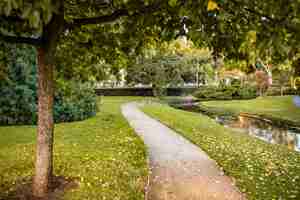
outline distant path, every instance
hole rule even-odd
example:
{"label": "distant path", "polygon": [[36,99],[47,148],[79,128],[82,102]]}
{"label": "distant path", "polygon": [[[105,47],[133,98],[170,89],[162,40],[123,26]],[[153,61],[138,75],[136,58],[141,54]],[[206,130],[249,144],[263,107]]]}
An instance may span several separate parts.
{"label": "distant path", "polygon": [[240,200],[245,199],[234,185],[229,177],[223,175],[223,172],[217,167],[216,163],[207,156],[207,154],[175,132],[159,122],[151,118],[139,110],[135,103],[122,104],[122,112],[136,132],[140,135],[149,149],[151,170],[150,183],[150,187],[148,193],[148,200]]}

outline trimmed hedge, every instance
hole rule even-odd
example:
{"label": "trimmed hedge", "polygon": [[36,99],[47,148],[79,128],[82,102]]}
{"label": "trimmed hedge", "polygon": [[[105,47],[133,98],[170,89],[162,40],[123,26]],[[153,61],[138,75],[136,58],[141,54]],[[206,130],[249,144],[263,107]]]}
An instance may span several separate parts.
{"label": "trimmed hedge", "polygon": [[195,92],[194,95],[196,98],[210,100],[222,100],[241,99],[249,99],[256,98],[257,96],[257,92],[255,87],[247,85],[243,85],[243,86],[236,84],[238,85],[222,86],[210,86],[204,87]]}

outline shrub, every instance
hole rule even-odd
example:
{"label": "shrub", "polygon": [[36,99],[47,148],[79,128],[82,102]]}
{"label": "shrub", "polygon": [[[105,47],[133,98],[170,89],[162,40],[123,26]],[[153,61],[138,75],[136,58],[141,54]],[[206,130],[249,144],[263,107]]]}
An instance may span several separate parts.
{"label": "shrub", "polygon": [[95,115],[97,111],[97,98],[93,89],[89,84],[81,84],[74,81],[65,82],[66,87],[63,89],[61,88],[56,92],[55,97],[54,114],[55,122],[66,122],[83,120],[90,117]]}
{"label": "shrub", "polygon": [[[26,124],[37,124],[37,78],[36,53],[34,49],[30,47],[22,45],[21,46],[0,44],[1,49],[6,53],[0,52],[3,60],[5,60],[5,74],[4,78],[0,79],[0,125]],[[79,83],[74,81],[57,80],[55,97],[54,102],[54,118],[55,122],[66,122],[82,120],[95,115],[97,110],[96,97],[93,88],[86,84]]]}
{"label": "shrub", "polygon": [[1,80],[0,78],[0,124],[30,124],[37,121],[37,117],[36,114],[37,110],[36,97],[37,96],[36,89],[36,65],[35,52],[33,48],[30,48],[23,45],[18,46],[14,45],[6,45],[2,43],[0,44],[2,52],[1,58],[5,65],[1,65],[5,70],[5,74]]}
{"label": "shrub", "polygon": [[236,84],[235,85],[231,85],[211,86],[204,87],[200,89],[194,93],[194,96],[200,99],[204,99],[211,100],[209,99],[221,100],[240,99],[249,99],[257,97],[256,92],[256,88],[252,86],[248,85],[244,85]]}

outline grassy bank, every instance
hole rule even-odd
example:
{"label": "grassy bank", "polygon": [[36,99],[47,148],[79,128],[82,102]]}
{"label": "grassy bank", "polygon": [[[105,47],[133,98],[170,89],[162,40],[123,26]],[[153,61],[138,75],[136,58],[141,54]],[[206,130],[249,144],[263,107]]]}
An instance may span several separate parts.
{"label": "grassy bank", "polygon": [[[69,177],[76,181],[77,187],[66,191],[62,198],[67,200],[100,199],[105,199],[140,200],[144,198],[144,185],[146,181],[147,172],[146,153],[144,144],[136,135],[122,116],[120,110],[120,104],[127,101],[137,99],[131,98],[105,97],[101,102],[100,112],[94,117],[84,121],[79,122],[59,124],[55,126],[54,167],[55,175],[60,176]],[[32,176],[34,164],[35,147],[36,127],[32,126],[13,126],[9,127],[0,127],[0,199],[13,199],[14,191],[18,185],[28,182]]]}
{"label": "grassy bank", "polygon": [[241,191],[247,194],[248,199],[253,200],[267,200],[280,199],[284,200],[291,199],[300,199],[300,154],[289,150],[282,146],[268,144],[258,139],[229,130],[218,124],[211,119],[203,115],[175,109],[165,105],[154,104],[143,107],[144,112],[159,120],[175,130],[201,148],[224,169],[225,173],[234,178]]}
{"label": "grassy bank", "polygon": [[209,108],[220,109],[226,111],[235,113],[246,112],[254,114],[260,114],[282,119],[285,120],[289,120],[298,124],[300,124],[300,107],[296,107],[293,102],[293,96],[269,96],[267,97],[259,97],[255,99],[249,100],[244,100],[222,101],[214,101],[202,102],[203,105]]}

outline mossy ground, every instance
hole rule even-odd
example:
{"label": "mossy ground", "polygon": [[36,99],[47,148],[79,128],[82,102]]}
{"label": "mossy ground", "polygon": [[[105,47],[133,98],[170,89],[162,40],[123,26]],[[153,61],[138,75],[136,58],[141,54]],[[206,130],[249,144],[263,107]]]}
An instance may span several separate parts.
{"label": "mossy ground", "polygon": [[[135,134],[121,114],[120,109],[120,104],[132,100],[140,99],[141,98],[115,97],[106,97],[102,99],[99,113],[95,117],[79,122],[57,124],[55,128],[54,163],[54,172],[56,176],[61,176],[75,180],[78,186],[65,192],[61,197],[67,200],[100,199],[113,200],[140,200],[144,198],[144,187],[147,175],[147,157],[145,147],[140,138]],[[0,199],[12,199],[17,186],[30,181],[34,170],[35,144],[36,130],[36,126],[12,126],[8,127],[0,127]]]}

